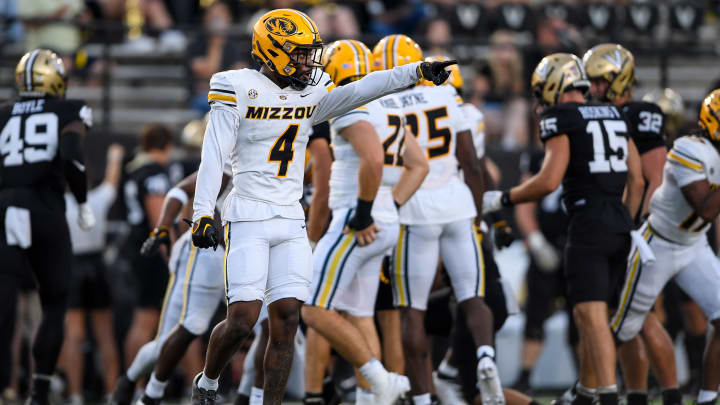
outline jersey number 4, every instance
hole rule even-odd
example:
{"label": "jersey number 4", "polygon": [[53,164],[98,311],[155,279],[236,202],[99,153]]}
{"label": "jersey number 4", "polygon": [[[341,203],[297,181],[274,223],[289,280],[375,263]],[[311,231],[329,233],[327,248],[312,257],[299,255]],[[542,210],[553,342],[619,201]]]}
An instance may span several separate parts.
{"label": "jersey number 4", "polygon": [[[626,123],[621,120],[608,120],[598,121],[594,120],[588,122],[586,129],[587,133],[591,134],[593,139],[593,151],[594,159],[589,162],[589,173],[627,172],[627,167],[626,161],[628,152],[628,142],[626,137],[621,135],[627,133]],[[606,139],[611,152],[606,154]]]}
{"label": "jersey number 4", "polygon": [[0,133],[0,154],[3,158],[4,167],[19,166],[25,163],[34,163],[52,160],[55,156],[58,143],[58,118],[55,113],[48,112],[31,115],[25,119],[24,137],[21,133],[22,116],[12,116]]}
{"label": "jersey number 4", "polygon": [[293,145],[297,135],[299,127],[299,124],[290,124],[284,132],[275,142],[269,153],[268,162],[280,162],[277,173],[277,177],[286,177],[289,165],[289,163],[294,159],[294,149]]}

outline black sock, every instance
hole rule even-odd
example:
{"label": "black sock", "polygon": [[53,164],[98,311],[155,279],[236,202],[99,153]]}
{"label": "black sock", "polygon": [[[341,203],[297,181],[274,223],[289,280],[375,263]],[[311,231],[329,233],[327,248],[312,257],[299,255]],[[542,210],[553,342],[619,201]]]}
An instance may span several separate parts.
{"label": "black sock", "polygon": [[573,398],[572,405],[592,405],[593,403],[593,396],[590,396],[584,393],[578,392],[577,391],[574,400]]}
{"label": "black sock", "polygon": [[627,395],[627,405],[647,405],[648,403],[648,396],[647,392],[628,392]]}
{"label": "black sock", "polygon": [[438,399],[437,395],[433,394],[431,396],[431,405],[439,405],[440,403],[439,399]]}
{"label": "black sock", "polygon": [[701,371],[703,358],[706,342],[706,338],[705,334],[694,335],[686,334],[685,339],[685,347],[688,360],[688,366],[691,371]]}
{"label": "black sock", "polygon": [[46,403],[48,401],[48,397],[50,382],[50,376],[43,376],[39,377],[34,375],[32,385],[32,397],[36,399],[42,403]]}
{"label": "black sock", "polygon": [[307,392],[305,393],[305,397],[303,400],[303,404],[308,405],[324,405],[325,401],[322,393],[313,393]]}
{"label": "black sock", "polygon": [[523,368],[521,371],[520,378],[519,376],[519,381],[522,381],[529,382],[530,376],[532,369],[530,368]]}
{"label": "black sock", "polygon": [[616,392],[605,392],[599,394],[599,404],[602,405],[618,405],[618,393]]}
{"label": "black sock", "polygon": [[663,405],[682,405],[682,395],[679,388],[670,388],[662,390],[662,397]]}

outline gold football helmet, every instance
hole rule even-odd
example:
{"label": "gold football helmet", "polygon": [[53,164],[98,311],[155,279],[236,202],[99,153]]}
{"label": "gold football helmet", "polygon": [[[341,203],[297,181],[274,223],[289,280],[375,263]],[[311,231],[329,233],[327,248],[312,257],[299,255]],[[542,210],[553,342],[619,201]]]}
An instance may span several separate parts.
{"label": "gold football helmet", "polygon": [[408,36],[400,34],[393,34],[382,38],[375,46],[373,50],[373,71],[384,70],[391,69],[395,67],[415,62],[419,62],[423,60],[423,54],[419,45]]}
{"label": "gold football helmet", "polygon": [[704,133],[709,139],[716,142],[720,140],[720,89],[716,89],[709,94],[702,102],[699,117],[699,122],[698,122]]}
{"label": "gold football helmet", "polygon": [[64,98],[66,93],[67,83],[67,78],[64,65],[61,58],[50,50],[42,49],[38,49],[27,53],[22,57],[16,67],[15,74],[15,79],[16,87],[20,96],[34,98],[49,97]]}
{"label": "gold football helmet", "polygon": [[659,106],[665,116],[665,132],[670,135],[678,132],[683,124],[685,111],[682,97],[671,88],[667,88],[663,89],[657,89],[649,92],[643,96],[642,100],[644,101],[653,103]]}
{"label": "gold football helmet", "polygon": [[201,119],[196,119],[189,122],[183,128],[181,136],[181,142],[183,146],[196,149],[201,149],[207,124],[209,120],[209,112]]}
{"label": "gold football helmet", "polygon": [[[252,55],[275,73],[288,79],[293,88],[302,89],[309,85],[315,86],[319,82],[321,75],[322,42],[316,25],[305,13],[292,9],[277,9],[264,14],[255,24],[253,28],[252,45]],[[299,69],[301,65],[310,68],[309,74],[306,69]]]}
{"label": "gold football helmet", "polygon": [[576,55],[565,53],[556,53],[544,57],[533,72],[531,82],[531,87],[540,104],[545,105],[555,105],[558,101],[560,95],[565,92],[574,89],[586,92],[590,86],[582,66],[582,62]]}
{"label": "gold football helmet", "polygon": [[[455,88],[460,92],[464,83],[461,74],[460,69],[458,64],[454,64],[449,67],[450,75],[447,80],[444,84],[451,85]],[[443,56],[430,56],[425,58],[425,62],[442,62],[450,60],[450,58]],[[432,82],[428,80],[422,80],[420,85],[433,86],[435,85]]]}
{"label": "gold football helmet", "polygon": [[357,80],[370,73],[371,66],[372,54],[368,47],[360,41],[349,39],[351,40],[341,40],[331,43],[325,50],[323,54],[322,62],[325,72],[329,74],[333,82],[338,85],[342,85]]}
{"label": "gold football helmet", "polygon": [[605,94],[607,100],[612,101],[630,89],[634,82],[634,58],[631,52],[618,44],[602,44],[594,47],[587,51],[583,57],[583,62],[586,73],[589,79],[605,79],[609,84]]}

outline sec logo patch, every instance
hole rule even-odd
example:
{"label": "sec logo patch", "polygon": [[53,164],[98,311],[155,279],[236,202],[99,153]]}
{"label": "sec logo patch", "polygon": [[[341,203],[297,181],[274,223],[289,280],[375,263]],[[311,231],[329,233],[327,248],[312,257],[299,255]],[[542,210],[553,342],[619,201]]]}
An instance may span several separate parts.
{"label": "sec logo patch", "polygon": [[252,99],[256,99],[258,96],[258,92],[254,89],[250,89],[248,92],[248,98]]}

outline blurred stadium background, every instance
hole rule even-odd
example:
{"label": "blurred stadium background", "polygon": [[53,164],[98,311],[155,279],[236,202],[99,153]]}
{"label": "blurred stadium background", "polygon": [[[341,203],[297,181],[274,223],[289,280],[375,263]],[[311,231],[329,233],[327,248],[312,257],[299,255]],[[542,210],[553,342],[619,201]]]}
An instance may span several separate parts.
{"label": "blurred stadium background", "polygon": [[[210,76],[216,71],[253,65],[250,59],[250,32],[255,19],[270,8],[301,8],[317,22],[325,42],[343,38],[358,38],[372,48],[379,38],[390,33],[406,33],[420,43],[426,55],[448,55],[459,59],[464,80],[464,98],[480,107],[486,115],[487,153],[500,168],[503,187],[518,183],[520,153],[536,140],[529,80],[534,65],[546,54],[561,51],[582,55],[589,47],[602,42],[619,42],[635,54],[638,96],[657,89],[672,88],[683,98],[684,127],[694,127],[699,103],[709,91],[719,86],[720,74],[719,34],[720,0],[460,0],[353,0],[336,2],[287,0],[1,0],[0,11],[0,101],[14,98],[14,67],[21,55],[32,48],[47,47],[62,55],[71,76],[68,97],[85,99],[93,108],[94,125],[86,140],[90,176],[96,184],[102,177],[107,146],[117,141],[131,151],[144,125],[162,122],[174,131],[179,146],[182,128],[191,120],[200,118],[207,110],[206,93]],[[549,367],[568,371],[534,379],[535,385],[546,388],[563,387],[575,378],[563,332],[565,320],[560,315],[548,324],[550,346],[541,359]],[[499,351],[504,383],[512,382],[516,375],[522,332],[522,316],[511,319],[500,336]],[[110,261],[117,270],[115,298],[118,343],[122,341],[132,303],[132,288],[127,288],[122,260],[114,260],[109,246]],[[503,276],[512,278],[520,301],[524,296],[523,278],[526,265],[524,249],[519,242],[498,255]],[[123,231],[123,208],[114,207],[110,230],[120,235]]]}

